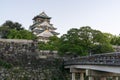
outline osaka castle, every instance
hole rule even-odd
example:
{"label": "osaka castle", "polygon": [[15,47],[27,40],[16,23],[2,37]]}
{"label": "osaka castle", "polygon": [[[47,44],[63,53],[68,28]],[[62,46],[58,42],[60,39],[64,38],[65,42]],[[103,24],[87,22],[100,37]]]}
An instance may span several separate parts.
{"label": "osaka castle", "polygon": [[58,29],[54,27],[53,24],[50,23],[51,17],[47,16],[45,12],[43,12],[33,18],[33,25],[30,26],[30,29],[33,33],[34,34],[38,37],[38,41],[48,42],[49,41],[49,37],[54,36],[56,36],[60,33],[55,32],[56,29]]}

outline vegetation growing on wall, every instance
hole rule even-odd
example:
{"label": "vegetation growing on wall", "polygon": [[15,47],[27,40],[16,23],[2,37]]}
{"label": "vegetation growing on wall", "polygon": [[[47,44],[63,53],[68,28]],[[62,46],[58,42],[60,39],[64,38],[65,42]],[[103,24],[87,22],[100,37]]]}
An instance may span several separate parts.
{"label": "vegetation growing on wall", "polygon": [[12,68],[12,64],[5,62],[7,61],[0,60],[0,66],[8,69],[11,68]]}

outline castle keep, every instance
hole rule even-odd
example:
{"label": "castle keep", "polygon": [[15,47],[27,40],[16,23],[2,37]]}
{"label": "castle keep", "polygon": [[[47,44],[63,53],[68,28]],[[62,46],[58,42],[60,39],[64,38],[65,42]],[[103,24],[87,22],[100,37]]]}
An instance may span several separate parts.
{"label": "castle keep", "polygon": [[34,25],[30,26],[30,29],[33,33],[34,34],[38,37],[38,41],[42,41],[45,42],[49,41],[49,37],[54,36],[60,34],[56,32],[55,33],[56,28],[52,26],[54,25],[50,23],[50,21],[51,17],[47,16],[45,12],[43,12],[33,18],[33,24]]}

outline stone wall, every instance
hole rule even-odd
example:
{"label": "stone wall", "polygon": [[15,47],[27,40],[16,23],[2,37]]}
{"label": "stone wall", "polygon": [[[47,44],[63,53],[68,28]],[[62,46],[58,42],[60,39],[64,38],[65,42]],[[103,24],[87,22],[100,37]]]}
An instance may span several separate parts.
{"label": "stone wall", "polygon": [[69,76],[67,70],[64,70],[63,65],[63,59],[61,58],[56,58],[52,57],[43,59],[44,58],[39,58],[40,54],[39,56],[37,48],[37,43],[33,41],[23,40],[0,40],[0,80],[68,80]]}
{"label": "stone wall", "polygon": [[23,61],[26,63],[20,63],[20,65],[12,65],[12,68],[5,68],[1,66],[0,69],[0,80],[67,80],[66,72],[64,70],[62,65],[62,61],[58,59],[43,59],[39,60],[36,60],[28,62],[28,65],[26,61]]}

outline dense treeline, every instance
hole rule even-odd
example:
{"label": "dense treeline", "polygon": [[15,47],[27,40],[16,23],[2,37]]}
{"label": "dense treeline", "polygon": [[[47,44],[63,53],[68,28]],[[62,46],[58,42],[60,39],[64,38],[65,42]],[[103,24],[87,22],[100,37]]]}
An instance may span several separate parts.
{"label": "dense treeline", "polygon": [[62,47],[59,48],[61,53],[66,52],[68,52],[72,54],[75,53],[73,54],[86,55],[91,54],[102,53],[111,52],[113,51],[112,46],[109,41],[108,37],[103,34],[105,33],[100,32],[102,31],[92,29],[91,27],[88,26],[82,27],[79,29],[74,28],[69,30],[66,35],[65,33],[61,38],[61,44],[64,44],[60,46]]}
{"label": "dense treeline", "polygon": [[9,20],[8,20],[0,26],[0,34],[1,38],[12,39],[35,39],[36,37],[36,36],[32,34],[33,33],[29,31],[24,29],[21,24],[17,22],[13,22]]}
{"label": "dense treeline", "polygon": [[68,34],[64,34],[59,38],[55,36],[51,37],[50,36],[50,41],[47,43],[43,43],[42,41],[42,45],[40,41],[39,46],[39,48],[43,50],[58,50],[61,55],[67,54],[82,55],[80,56],[86,55],[97,54],[102,53],[113,52],[114,50],[112,46],[113,45],[119,45],[119,41],[120,37],[119,36],[115,36],[109,33],[104,33],[98,30],[95,30],[88,26],[84,26],[86,27],[80,27],[80,29],[74,28],[70,29],[67,33]]}
{"label": "dense treeline", "polygon": [[[114,51],[112,47],[112,45],[120,45],[120,34],[119,36],[113,35],[109,33],[104,33],[98,30],[92,29],[92,28],[88,26],[84,26],[77,29],[78,28],[73,28],[67,31],[67,34],[63,34],[59,39],[57,36],[50,37],[49,42],[45,43],[40,41],[38,46],[40,50],[56,50],[60,52],[58,53],[62,55],[67,54],[81,55],[88,55],[92,54],[105,53]],[[2,25],[1,24],[0,30],[0,34],[2,38],[15,39],[34,39],[37,37],[34,35],[29,31],[24,29],[21,24],[17,22],[7,21]]]}
{"label": "dense treeline", "polygon": [[[58,50],[59,52],[59,54],[64,55],[62,54],[67,54],[82,55],[80,56],[84,55],[97,54],[102,53],[113,52],[114,50],[112,46],[114,45],[118,45],[119,47],[120,43],[120,36],[113,35],[109,33],[104,33],[98,30],[95,30],[88,26],[84,26],[86,27],[80,27],[80,29],[74,28],[70,29],[67,33],[68,34],[64,34],[59,38],[55,36],[50,38],[50,41],[47,43],[43,43],[38,45],[43,48],[39,48],[45,50]],[[45,47],[42,47],[43,46]]]}

